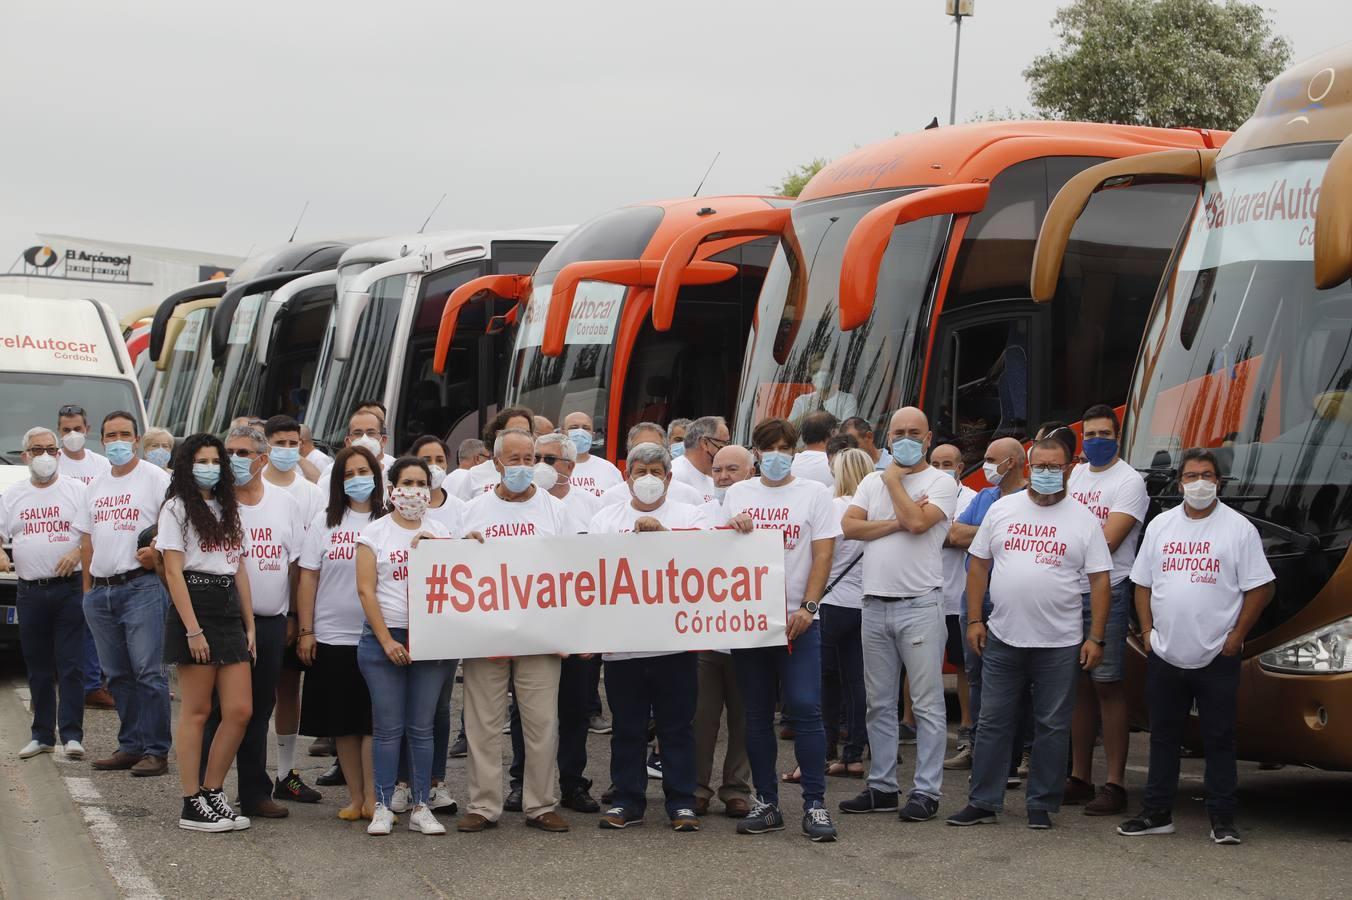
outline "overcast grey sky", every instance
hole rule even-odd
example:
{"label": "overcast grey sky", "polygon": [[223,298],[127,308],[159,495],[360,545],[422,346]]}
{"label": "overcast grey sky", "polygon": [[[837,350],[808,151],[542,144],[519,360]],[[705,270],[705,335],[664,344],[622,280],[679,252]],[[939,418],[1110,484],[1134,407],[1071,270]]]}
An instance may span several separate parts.
{"label": "overcast grey sky", "polygon": [[[816,155],[833,156],[939,117],[946,122],[954,32],[939,0],[594,0],[490,2],[351,2],[347,0],[239,0],[233,3],[51,1],[5,4],[0,12],[0,104],[6,124],[0,146],[0,272],[39,230],[232,253],[285,240],[305,200],[311,203],[300,237],[374,236],[416,230],[442,192],[450,193],[429,229],[576,222],[623,203],[689,194],[716,151],[723,153],[703,192],[763,192],[789,168]],[[965,24],[958,121],[978,111],[1029,107],[1021,69],[1053,41],[1049,21],[1061,0],[977,0],[977,16]],[[1299,60],[1352,37],[1352,4],[1294,0],[1266,0]]]}

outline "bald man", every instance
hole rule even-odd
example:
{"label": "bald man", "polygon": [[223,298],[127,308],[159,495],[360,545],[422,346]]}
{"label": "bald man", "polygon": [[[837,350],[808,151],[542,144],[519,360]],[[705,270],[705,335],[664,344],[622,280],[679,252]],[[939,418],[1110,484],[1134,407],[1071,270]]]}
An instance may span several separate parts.
{"label": "bald man", "polygon": [[[864,594],[861,627],[871,761],[867,786],[857,797],[840,803],[841,812],[858,813],[897,810],[902,821],[926,821],[938,812],[947,739],[942,667],[947,634],[944,618],[944,574],[940,552],[955,512],[959,490],[955,477],[930,465],[925,458],[932,437],[927,418],[920,409],[906,406],[892,415],[887,436],[893,461],[886,469],[869,474],[860,484],[841,522],[844,538],[864,542],[863,569]],[[903,668],[908,678],[918,737],[914,782],[906,803],[900,806],[897,773],[898,735],[897,703]]]}
{"label": "bald man", "polygon": [[[958,670],[957,685],[961,716],[955,755],[944,760],[944,769],[970,769],[972,748],[971,738],[972,722],[969,707],[969,692],[966,674],[966,658],[967,644],[960,614],[965,597],[966,577],[966,551],[948,546],[945,539],[945,549],[941,551],[944,574],[944,607],[947,636],[945,659]],[[961,483],[964,465],[961,450],[953,444],[942,444],[931,450],[930,461],[933,467],[954,477],[960,484],[953,521],[962,514],[977,494],[974,490]]]}
{"label": "bald man", "polygon": [[722,448],[715,454],[711,470],[715,486],[715,497],[702,505],[706,517],[714,527],[720,527],[727,524],[727,516],[723,509],[722,500],[728,488],[733,484],[751,477],[754,473],[754,457],[750,450],[741,445],[731,444]]}

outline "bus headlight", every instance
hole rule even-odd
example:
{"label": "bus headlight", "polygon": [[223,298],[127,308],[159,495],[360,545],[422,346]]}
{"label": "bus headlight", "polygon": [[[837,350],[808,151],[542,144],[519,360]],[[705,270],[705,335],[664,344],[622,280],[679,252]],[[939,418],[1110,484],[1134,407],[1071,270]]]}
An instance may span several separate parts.
{"label": "bus headlight", "polygon": [[1301,674],[1332,674],[1352,672],[1352,617],[1348,617],[1288,642],[1260,655],[1258,659],[1260,666],[1271,671]]}

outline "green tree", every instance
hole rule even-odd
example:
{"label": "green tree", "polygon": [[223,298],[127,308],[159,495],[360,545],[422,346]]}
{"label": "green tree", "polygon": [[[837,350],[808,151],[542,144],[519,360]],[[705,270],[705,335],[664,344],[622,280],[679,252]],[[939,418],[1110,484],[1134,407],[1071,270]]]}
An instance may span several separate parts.
{"label": "green tree", "polygon": [[1234,130],[1253,113],[1263,87],[1285,68],[1292,52],[1288,40],[1273,31],[1273,24],[1260,4],[1235,0],[1073,0],[1052,19],[1062,46],[1035,58],[1024,74],[1030,85],[1030,97],[1039,114],[1051,118],[1155,126],[1191,126]]}
{"label": "green tree", "polygon": [[825,158],[819,157],[806,164],[801,165],[787,173],[779,184],[770,189],[779,196],[797,197],[811,179],[830,161]]}

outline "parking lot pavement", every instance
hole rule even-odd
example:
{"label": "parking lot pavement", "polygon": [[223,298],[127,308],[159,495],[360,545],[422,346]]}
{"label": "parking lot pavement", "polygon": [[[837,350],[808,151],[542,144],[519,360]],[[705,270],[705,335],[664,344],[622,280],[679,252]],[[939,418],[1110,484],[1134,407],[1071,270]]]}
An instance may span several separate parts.
{"label": "parking lot pavement", "polygon": [[[1253,763],[1241,763],[1241,847],[1211,845],[1201,795],[1201,760],[1186,760],[1175,836],[1127,839],[1114,833],[1118,819],[1088,818],[1077,809],[1062,810],[1050,832],[1025,829],[1021,793],[1009,791],[1007,813],[998,825],[956,829],[937,821],[904,824],[891,815],[836,816],[842,840],[832,845],[813,845],[798,833],[798,788],[787,784],[782,795],[788,830],[755,838],[735,834],[735,823],[713,811],[698,834],[672,834],[661,811],[659,783],[651,782],[646,827],[616,832],[598,831],[595,817],[563,811],[574,826],[568,834],[550,835],[524,827],[522,815],[505,814],[500,828],[483,834],[433,837],[407,832],[405,816],[390,837],[369,838],[363,824],[339,822],[334,814],[346,800],[343,788],[325,788],[323,803],[291,806],[291,817],[227,835],[194,834],[179,830],[176,770],[164,778],[138,779],[119,772],[101,773],[56,754],[20,763],[7,756],[4,771],[19,781],[18,791],[60,792],[54,771],[66,795],[46,798],[46,816],[63,810],[63,829],[85,828],[92,839],[57,848],[111,874],[122,895],[147,898],[423,896],[464,897],[734,894],[748,898],[824,894],[875,897],[1061,896],[1066,897],[1326,897],[1344,894],[1352,844],[1352,775],[1293,768],[1260,772]],[[114,749],[117,716],[110,712],[88,711],[85,744],[92,757]],[[0,729],[5,754],[12,754],[28,735],[21,705],[0,702]],[[588,772],[600,791],[608,782],[608,737],[590,736]],[[1133,735],[1128,786],[1135,804],[1145,778],[1147,735]],[[965,802],[966,772],[947,772],[941,818]],[[830,808],[863,787],[857,779],[827,779]],[[447,780],[455,797],[465,799],[465,760],[450,760]],[[303,777],[311,784],[329,762],[302,754]],[[902,783],[910,773],[914,748],[902,747]],[[791,744],[780,743],[781,769],[792,769]],[[0,687],[12,698],[23,682],[14,679]]]}

